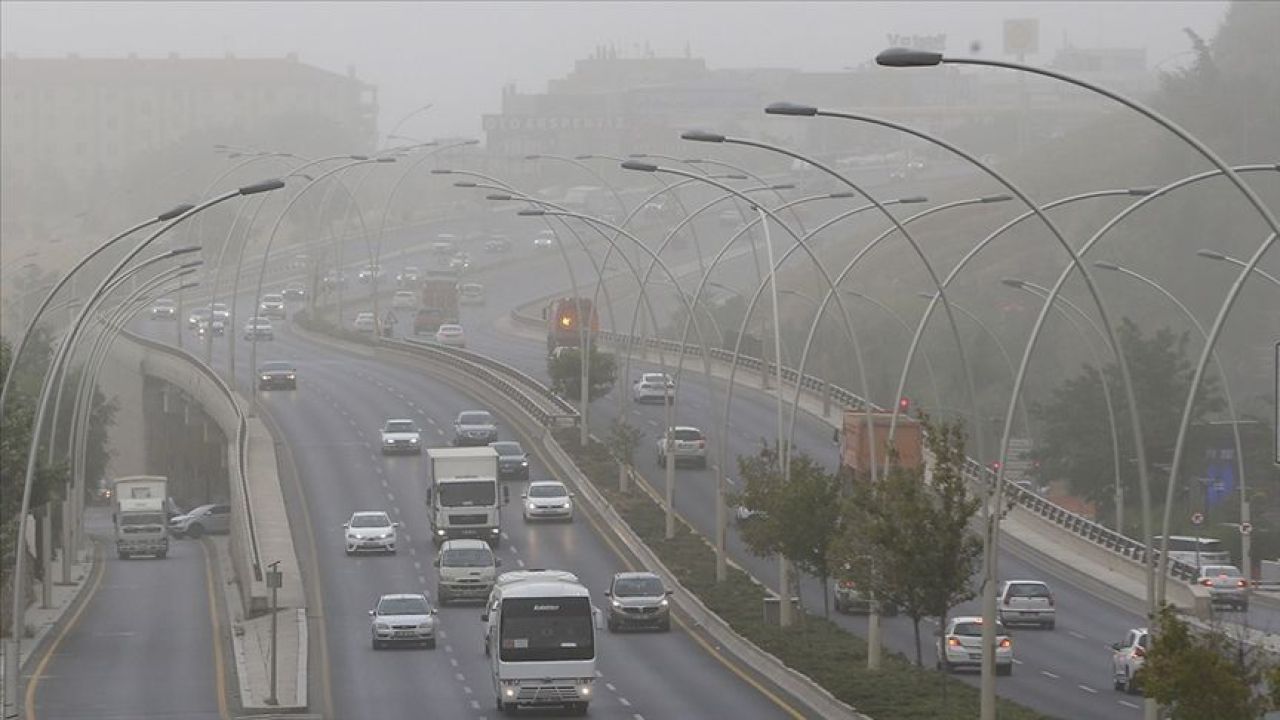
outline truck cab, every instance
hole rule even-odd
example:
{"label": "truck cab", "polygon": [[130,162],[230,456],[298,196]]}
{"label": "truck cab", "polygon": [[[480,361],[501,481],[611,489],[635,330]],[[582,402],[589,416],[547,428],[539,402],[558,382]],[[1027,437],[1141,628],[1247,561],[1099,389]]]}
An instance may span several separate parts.
{"label": "truck cab", "polygon": [[493,548],[499,547],[501,507],[507,500],[509,491],[504,488],[500,497],[497,479],[497,453],[492,447],[485,446],[461,448],[428,448],[429,475],[426,496],[433,542],[438,546],[451,539],[460,538],[484,540]]}
{"label": "truck cab", "polygon": [[167,478],[159,476],[131,476],[118,478],[114,482],[112,496],[113,509],[112,516],[117,554],[120,559],[128,559],[138,555],[148,555],[164,559],[169,549],[169,539],[166,509],[167,491]]}

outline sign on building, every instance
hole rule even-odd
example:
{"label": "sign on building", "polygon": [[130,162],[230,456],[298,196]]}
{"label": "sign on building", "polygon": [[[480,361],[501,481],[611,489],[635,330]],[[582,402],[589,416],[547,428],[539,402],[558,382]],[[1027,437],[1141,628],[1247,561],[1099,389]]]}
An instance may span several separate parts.
{"label": "sign on building", "polygon": [[1028,479],[1033,467],[1033,462],[1031,458],[1032,444],[1030,438],[1022,438],[1010,437],[1008,445],[1008,451],[1004,468],[1004,476],[1007,482],[1016,482]]}
{"label": "sign on building", "polygon": [[1016,18],[1014,19],[1006,19],[1004,23],[1004,53],[1020,56],[1038,53],[1039,21],[1035,18]]}

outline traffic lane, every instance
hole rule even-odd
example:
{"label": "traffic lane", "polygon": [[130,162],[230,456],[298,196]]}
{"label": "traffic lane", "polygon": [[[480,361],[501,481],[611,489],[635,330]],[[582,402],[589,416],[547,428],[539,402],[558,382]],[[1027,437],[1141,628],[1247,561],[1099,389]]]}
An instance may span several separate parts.
{"label": "traffic lane", "polygon": [[120,560],[115,555],[109,516],[91,508],[88,531],[104,540],[104,576],[79,620],[55,650],[38,685],[34,702],[38,718],[128,717],[141,719],[182,717],[197,720],[220,719],[220,691],[215,670],[210,608],[211,600],[204,545],[196,541],[172,541],[168,558]]}
{"label": "traffic lane", "polygon": [[[619,708],[659,717],[678,717],[705,706],[705,698],[730,696],[734,700],[717,702],[717,711],[727,708],[736,717],[777,717],[782,714],[723,665],[710,659],[689,634],[677,632],[661,635],[666,641],[642,641],[644,650],[629,642],[625,651],[612,652],[613,640],[600,633],[600,669],[604,675],[598,700],[616,695]],[[505,544],[498,550],[505,570],[526,567],[557,567],[574,571],[601,601],[614,571],[621,570],[617,556],[600,541],[601,537],[585,526],[582,514],[572,524],[531,524],[523,522],[519,508],[520,483],[511,483],[513,501],[504,511]],[[449,433],[446,426],[455,411],[478,406],[464,395],[443,387],[433,387],[418,374],[388,365],[370,363],[366,370],[357,363],[348,377],[374,386],[378,391],[354,392],[342,404],[372,417],[398,404],[394,411],[413,415],[428,407],[433,422],[422,427],[444,444]],[[455,625],[453,607],[442,612],[456,647],[476,648],[477,673],[488,676],[481,649],[482,628],[474,610],[462,614],[464,623]],[[402,512],[408,506],[421,518],[421,529],[414,534],[426,536],[427,518],[421,502],[423,472],[397,473],[392,481],[401,483],[397,492]],[[533,479],[549,478],[548,472],[535,456],[530,472]],[[434,587],[435,569],[425,568],[428,587]],[[416,397],[413,407],[406,403]],[[512,436],[504,429],[503,438]]]}
{"label": "traffic lane", "polygon": [[[271,413],[291,447],[315,533],[316,554],[326,615],[325,621],[335,712],[340,717],[364,717],[375,707],[393,717],[409,717],[430,706],[443,717],[471,717],[475,713],[442,648],[374,651],[371,646],[369,611],[383,592],[430,592],[421,571],[421,540],[410,533],[396,556],[346,556],[342,526],[356,510],[386,510],[396,520],[406,524],[403,511],[413,505],[391,493],[377,453],[376,427],[369,427],[348,410],[344,401],[329,392],[333,384],[342,384],[343,369],[337,361],[314,360],[304,364],[309,381],[294,393],[265,393],[264,407]],[[325,377],[328,369],[336,376]]]}

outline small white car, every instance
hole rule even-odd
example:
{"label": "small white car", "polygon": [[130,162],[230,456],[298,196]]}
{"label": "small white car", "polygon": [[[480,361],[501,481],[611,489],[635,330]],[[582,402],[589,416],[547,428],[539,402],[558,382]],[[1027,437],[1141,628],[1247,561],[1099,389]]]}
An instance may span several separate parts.
{"label": "small white car", "polygon": [[306,298],[306,290],[304,285],[300,283],[291,283],[284,288],[282,292],[283,298],[287,300],[301,300]]}
{"label": "small white car", "polygon": [[417,303],[417,296],[414,292],[401,290],[395,293],[392,298],[392,307],[398,309],[413,309]]}
{"label": "small white car", "polygon": [[573,501],[574,493],[570,492],[564,484],[558,481],[536,481],[529,484],[526,491],[522,496],[524,507],[523,514],[526,522],[535,520],[554,519],[572,521],[574,509]]}
{"label": "small white car", "polygon": [[255,341],[258,340],[273,340],[274,336],[273,327],[269,319],[262,316],[257,316],[249,319],[244,328],[243,335],[245,340]]}
{"label": "small white car", "polygon": [[1249,602],[1249,587],[1240,570],[1235,565],[1205,565],[1200,567],[1197,583],[1208,589],[1211,605],[1225,605],[1247,613]]}
{"label": "small white car", "polygon": [[1034,624],[1047,629],[1055,628],[1056,614],[1053,592],[1045,582],[1033,580],[1011,580],[1003,583],[1000,589],[997,602],[998,619],[1005,625],[1011,625],[1019,623]]}
{"label": "small white car", "polygon": [[167,298],[161,298],[156,300],[151,310],[151,315],[152,319],[161,320],[172,320],[176,318],[177,310],[175,301]]}
{"label": "small white car", "polygon": [[438,329],[435,335],[436,342],[442,345],[460,348],[466,348],[466,343],[465,334],[461,325],[455,324],[442,324]]}
{"label": "small white car", "polygon": [[348,522],[343,525],[345,536],[345,550],[347,555],[353,555],[359,552],[382,552],[396,554],[398,522],[392,522],[385,511],[358,511],[353,514]]}
{"label": "small white car", "polygon": [[216,320],[221,320],[225,322],[230,320],[230,311],[227,304],[223,303],[213,303],[211,306],[212,317]]}
{"label": "small white car", "polygon": [[444,542],[434,563],[437,570],[437,602],[442,606],[456,600],[475,600],[484,602],[492,590],[501,561],[497,558],[486,541],[475,539],[454,539]]}
{"label": "small white car", "polygon": [[671,377],[663,373],[644,373],[632,386],[633,401],[638,403],[651,402],[662,404],[665,397],[669,402],[674,403],[675,384]]}
{"label": "small white car", "polygon": [[420,429],[412,419],[388,419],[381,430],[381,447],[383,455],[399,453],[421,454],[421,436]]}
{"label": "small white car", "polygon": [[702,431],[696,427],[678,426],[669,429],[667,433],[657,440],[657,464],[665,468],[668,452],[672,455],[676,466],[686,463],[705,469],[707,465],[706,446],[706,438]]}
{"label": "small white car", "polygon": [[[950,672],[960,667],[981,667],[983,654],[982,641],[983,622],[981,617],[963,616],[950,619],[945,630],[939,633],[937,643],[937,666],[939,670]],[[1012,675],[1014,655],[1011,638],[1002,624],[997,623],[996,634],[996,649],[995,666],[997,675]]]}
{"label": "small white car", "polygon": [[1136,676],[1145,661],[1145,657],[1151,646],[1151,638],[1147,628],[1136,628],[1128,631],[1123,641],[1112,644],[1113,653],[1112,662],[1113,685],[1114,689],[1132,693],[1139,692]]}
{"label": "small white car", "polygon": [[409,287],[421,281],[421,271],[419,267],[415,266],[405,266],[396,277],[397,285],[401,287]]}
{"label": "small white car", "polygon": [[356,315],[353,324],[354,329],[360,332],[371,333],[376,332],[377,326],[376,318],[372,312],[361,312]]}
{"label": "small white car", "polygon": [[259,311],[261,315],[267,317],[282,318],[286,318],[286,312],[285,297],[281,294],[264,294],[259,305]]}
{"label": "small white car", "polygon": [[555,235],[549,230],[543,230],[533,241],[533,247],[539,249],[545,249],[553,247],[555,242]]}
{"label": "small white car", "polygon": [[463,283],[458,286],[459,303],[463,305],[483,305],[485,302],[485,286],[479,283]]}
{"label": "small white car", "polygon": [[212,311],[207,307],[196,308],[191,311],[187,320],[187,324],[189,328],[194,329],[198,328],[201,324],[209,321]]}
{"label": "small white car", "polygon": [[405,594],[387,594],[381,596],[376,607],[370,611],[372,647],[376,650],[391,644],[407,643],[424,645],[433,649],[436,645],[437,612],[425,595],[417,593]]}

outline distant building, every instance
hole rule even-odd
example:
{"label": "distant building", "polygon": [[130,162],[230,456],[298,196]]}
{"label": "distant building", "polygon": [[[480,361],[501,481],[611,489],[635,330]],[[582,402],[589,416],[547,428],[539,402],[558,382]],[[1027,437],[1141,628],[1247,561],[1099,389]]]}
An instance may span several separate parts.
{"label": "distant building", "polygon": [[213,131],[226,132],[228,144],[239,138],[253,138],[261,129],[303,117],[295,131],[303,133],[316,126],[351,140],[345,148],[372,147],[376,140],[376,88],[355,78],[353,70],[344,76],[302,63],[292,54],[284,58],[182,58],[173,53],[166,58],[81,58],[75,55],[59,58],[24,58],[10,54],[0,61],[0,155],[7,184],[15,178],[56,177],[69,188],[77,188],[92,178],[106,178],[125,161]]}

